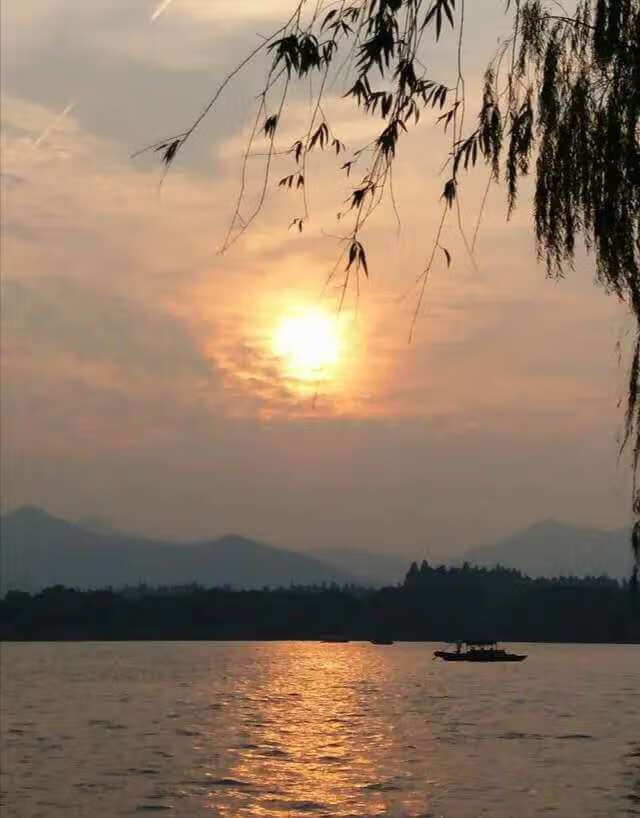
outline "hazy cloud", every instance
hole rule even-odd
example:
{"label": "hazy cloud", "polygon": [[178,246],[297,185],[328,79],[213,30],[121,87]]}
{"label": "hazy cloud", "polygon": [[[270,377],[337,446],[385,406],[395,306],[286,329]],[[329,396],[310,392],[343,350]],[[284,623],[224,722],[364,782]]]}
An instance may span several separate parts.
{"label": "hazy cloud", "polygon": [[[290,545],[342,543],[443,553],[549,516],[598,525],[624,523],[627,504],[626,472],[616,464],[617,399],[624,387],[614,348],[626,328],[624,309],[592,287],[592,261],[579,255],[574,276],[561,283],[547,281],[534,259],[526,188],[517,212],[507,227],[502,190],[492,193],[484,216],[476,266],[470,263],[454,222],[442,237],[455,262],[434,267],[413,344],[406,344],[417,294],[416,281],[439,215],[440,163],[448,144],[429,126],[404,141],[394,180],[403,228],[399,235],[390,208],[379,211],[365,233],[372,280],[350,293],[344,313],[349,340],[335,372],[304,388],[285,372],[273,351],[273,335],[281,318],[300,305],[336,306],[338,291],[324,283],[336,259],[336,216],[351,188],[333,157],[313,157],[308,166],[312,216],[301,235],[287,228],[302,206],[298,196],[275,187],[290,158],[275,160],[268,204],[249,232],[224,256],[217,254],[233,209],[247,119],[260,78],[260,66],[247,73],[160,186],[161,169],[148,158],[129,160],[134,148],[185,126],[235,59],[288,8],[288,3],[216,3],[175,0],[151,23],[157,3],[52,1],[3,5],[3,437],[3,504],[36,503],[74,519],[92,513],[159,536],[205,536],[232,530]],[[465,55],[473,81],[496,30],[482,3],[469,10],[474,39]],[[356,149],[370,133],[333,89],[328,102],[340,138]],[[465,225],[471,230],[487,177],[481,171],[466,182],[463,194]],[[305,104],[299,97],[277,140],[284,149],[302,125]],[[255,202],[263,159],[253,158],[249,193]],[[446,72],[449,45],[434,55],[434,70]]]}

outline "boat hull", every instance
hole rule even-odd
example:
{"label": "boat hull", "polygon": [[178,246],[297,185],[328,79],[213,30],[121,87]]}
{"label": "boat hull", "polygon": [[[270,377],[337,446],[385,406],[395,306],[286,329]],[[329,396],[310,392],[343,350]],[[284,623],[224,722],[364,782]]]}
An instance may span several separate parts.
{"label": "boat hull", "polygon": [[436,651],[434,656],[445,661],[470,662],[520,662],[528,657],[525,655],[504,653],[500,655],[483,654],[479,651],[473,652],[461,653],[442,651]]}

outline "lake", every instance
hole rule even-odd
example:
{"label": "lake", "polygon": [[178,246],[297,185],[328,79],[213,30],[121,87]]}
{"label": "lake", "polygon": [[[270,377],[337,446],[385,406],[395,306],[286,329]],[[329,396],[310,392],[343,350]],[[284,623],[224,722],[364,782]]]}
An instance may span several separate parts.
{"label": "lake", "polygon": [[433,645],[423,643],[388,646],[280,642],[250,643],[7,643],[1,647],[2,818],[106,817],[152,813],[180,816],[432,816],[509,818],[541,815],[594,816],[640,815],[640,646],[516,645],[530,657],[522,664],[467,665],[432,661]]}

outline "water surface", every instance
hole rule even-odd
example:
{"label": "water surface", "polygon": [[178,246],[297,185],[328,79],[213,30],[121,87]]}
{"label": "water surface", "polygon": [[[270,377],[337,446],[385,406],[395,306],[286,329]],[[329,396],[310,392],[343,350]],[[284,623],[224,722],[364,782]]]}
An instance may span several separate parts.
{"label": "water surface", "polygon": [[546,815],[594,817],[640,814],[640,648],[631,646],[519,645],[530,657],[522,664],[463,665],[432,661],[433,644],[396,645],[293,643],[129,643],[4,644],[1,650],[2,818],[95,818],[152,813],[180,816],[434,816],[507,818]]}

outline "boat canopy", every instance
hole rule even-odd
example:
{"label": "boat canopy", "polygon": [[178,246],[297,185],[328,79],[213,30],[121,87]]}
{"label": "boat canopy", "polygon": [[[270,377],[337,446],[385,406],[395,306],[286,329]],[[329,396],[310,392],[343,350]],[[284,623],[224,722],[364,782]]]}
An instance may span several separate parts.
{"label": "boat canopy", "polygon": [[475,647],[494,646],[498,644],[497,640],[488,639],[486,640],[466,640],[462,643],[470,647]]}

